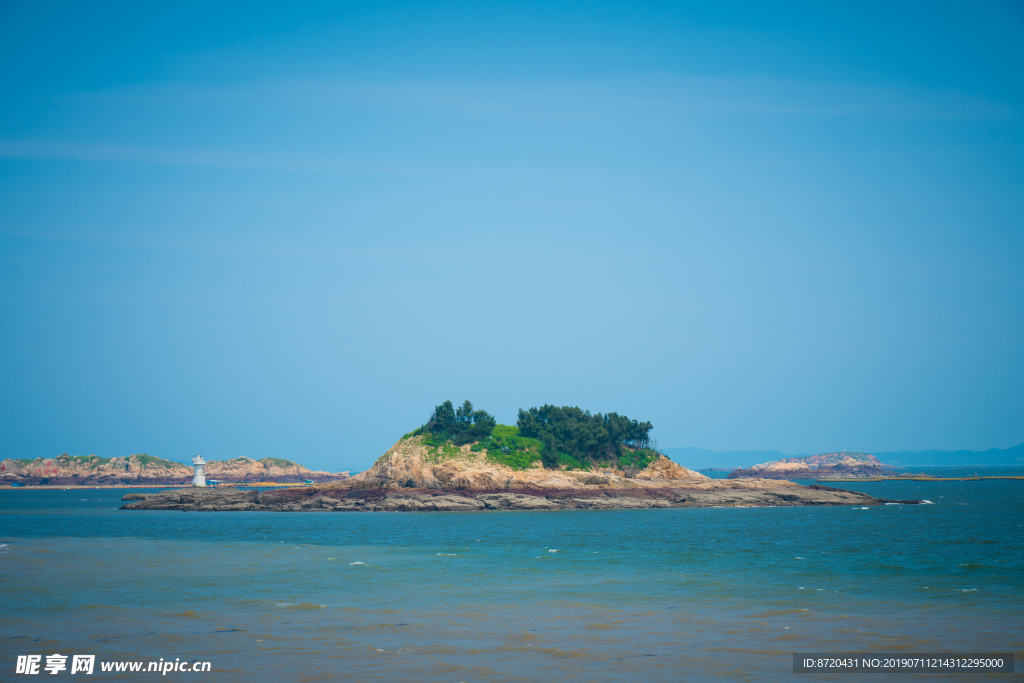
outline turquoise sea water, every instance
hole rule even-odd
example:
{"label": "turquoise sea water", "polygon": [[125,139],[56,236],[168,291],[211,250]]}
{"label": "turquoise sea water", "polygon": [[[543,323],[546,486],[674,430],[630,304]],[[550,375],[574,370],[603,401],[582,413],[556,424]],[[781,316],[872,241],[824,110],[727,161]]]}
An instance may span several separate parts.
{"label": "turquoise sea water", "polygon": [[[818,651],[1014,651],[1021,671],[1024,649],[1024,481],[857,483],[843,486],[890,499],[927,498],[933,505],[856,508],[734,508],[604,511],[438,513],[221,513],[127,512],[116,509],[125,490],[0,490],[0,680],[12,680],[17,654],[95,654],[99,660],[208,659],[211,673],[168,673],[167,677],[215,681],[306,681],[791,680],[791,653]],[[913,680],[973,680],[978,676],[915,674]],[[801,680],[848,680],[850,675],[803,675]]]}

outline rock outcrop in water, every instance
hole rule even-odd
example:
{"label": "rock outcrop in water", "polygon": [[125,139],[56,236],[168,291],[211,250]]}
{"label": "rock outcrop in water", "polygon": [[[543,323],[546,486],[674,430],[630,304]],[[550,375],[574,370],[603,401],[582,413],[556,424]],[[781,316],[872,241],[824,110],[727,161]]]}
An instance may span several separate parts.
{"label": "rock outcrop in water", "polygon": [[[321,486],[258,491],[229,488],[173,490],[150,494],[130,494],[124,497],[126,510],[237,511],[324,511],[347,512],[400,511],[452,511],[672,508],[686,507],[766,507],[812,505],[879,505],[890,501],[855,492],[819,486],[805,487],[789,482],[777,482],[776,486],[723,485],[725,480],[715,480],[722,484],[705,487],[667,488],[605,488],[585,486],[573,489],[530,489],[518,491],[481,491],[463,490],[452,492],[432,490],[333,489]],[[912,504],[919,501],[898,501]]]}
{"label": "rock outcrop in water", "polygon": [[518,470],[490,461],[484,452],[472,450],[472,444],[445,449],[433,448],[416,436],[401,439],[368,470],[341,482],[283,490],[191,489],[125,496],[123,509],[232,511],[239,510],[308,511],[456,511],[655,508],[676,507],[834,505],[879,505],[887,501],[855,492],[819,486],[807,487],[790,482],[758,479],[733,481],[709,478],[679,465],[663,456],[633,476],[617,470],[579,471],[545,469],[539,464]]}
{"label": "rock outcrop in water", "polygon": [[[114,458],[101,458],[97,456],[70,456],[66,453],[58,457],[29,460],[4,459],[0,464],[0,482],[6,483],[17,482],[29,484],[70,485],[155,484],[190,484],[193,474],[193,467],[143,454]],[[319,481],[331,481],[346,479],[349,473],[333,473],[312,471],[294,462],[278,458],[265,458],[261,460],[241,457],[225,461],[206,461],[206,478],[235,483],[274,481],[279,482],[302,482],[308,479]]]}
{"label": "rock outcrop in water", "polygon": [[747,479],[752,478],[775,479],[795,479],[818,478],[826,476],[858,477],[869,478],[892,473],[893,468],[880,462],[874,455],[868,454],[842,451],[811,456],[787,458],[763,464],[759,464],[747,469],[734,470],[728,475],[728,479]]}

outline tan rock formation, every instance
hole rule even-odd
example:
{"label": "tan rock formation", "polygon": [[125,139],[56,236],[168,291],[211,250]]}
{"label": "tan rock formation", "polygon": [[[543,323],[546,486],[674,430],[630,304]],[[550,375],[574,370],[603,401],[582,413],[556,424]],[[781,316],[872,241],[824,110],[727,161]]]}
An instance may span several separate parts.
{"label": "tan rock formation", "polygon": [[319,481],[346,478],[349,472],[336,473],[313,471],[297,463],[288,460],[276,458],[264,458],[260,460],[244,457],[239,457],[225,461],[208,461],[205,467],[207,479],[234,482],[275,481],[286,482],[310,479]]}

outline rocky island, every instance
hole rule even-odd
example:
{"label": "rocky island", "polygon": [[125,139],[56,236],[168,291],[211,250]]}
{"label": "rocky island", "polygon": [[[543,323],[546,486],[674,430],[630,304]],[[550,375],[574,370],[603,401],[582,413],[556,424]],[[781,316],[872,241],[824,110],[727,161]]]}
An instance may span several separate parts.
{"label": "rocky island", "polygon": [[747,479],[754,478],[788,480],[840,476],[846,478],[872,478],[893,474],[894,468],[881,462],[873,455],[865,453],[841,451],[810,456],[786,458],[762,464],[757,464],[750,468],[733,470],[728,476],[729,479]]}
{"label": "rocky island", "polygon": [[651,426],[613,413],[595,414],[573,407],[546,406],[519,411],[517,426],[498,425],[488,413],[474,409],[468,401],[456,410],[450,401],[437,406],[428,423],[401,438],[366,471],[342,481],[284,490],[188,489],[125,496],[125,510],[414,511],[535,510],[734,506],[879,505],[889,501],[846,490],[764,479],[736,480],[712,479],[681,466],[650,447],[648,436]]}
{"label": "rocky island", "polygon": [[[0,483],[61,486],[76,485],[94,486],[127,485],[185,485],[192,481],[193,469],[183,464],[144,454],[135,454],[123,457],[102,458],[95,455],[83,456],[70,456],[66,453],[55,458],[19,459],[6,459],[0,462]],[[335,473],[314,471],[290,460],[270,457],[257,460],[245,456],[222,461],[210,460],[205,465],[207,477],[224,482],[239,483],[264,482],[268,481],[301,483],[310,479],[320,481],[342,480],[348,477],[348,472]]]}

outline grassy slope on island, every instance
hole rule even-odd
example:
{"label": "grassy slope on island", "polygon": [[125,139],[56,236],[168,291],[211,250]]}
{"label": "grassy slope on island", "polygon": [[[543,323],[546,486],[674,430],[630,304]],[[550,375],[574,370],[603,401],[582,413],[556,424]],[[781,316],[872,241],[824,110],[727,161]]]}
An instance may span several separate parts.
{"label": "grassy slope on island", "polygon": [[181,466],[181,463],[171,461],[161,458],[143,453],[144,454],[137,454],[140,465],[145,466],[149,466],[151,465],[163,467],[170,469]]}
{"label": "grassy slope on island", "polygon": [[499,425],[488,412],[475,409],[468,399],[457,410],[449,400],[436,407],[429,422],[405,436],[421,436],[432,458],[454,457],[460,452],[458,446],[470,444],[472,452],[484,452],[489,461],[518,470],[532,467],[539,461],[549,469],[586,470],[605,467],[641,471],[660,456],[651,446],[648,435],[652,426],[650,422],[639,422],[614,413],[594,414],[577,407],[559,407],[548,405],[519,412],[517,426]]}
{"label": "grassy slope on island", "polygon": [[286,459],[273,457],[265,457],[258,461],[268,468],[273,467],[288,468],[297,466],[297,463]]}

